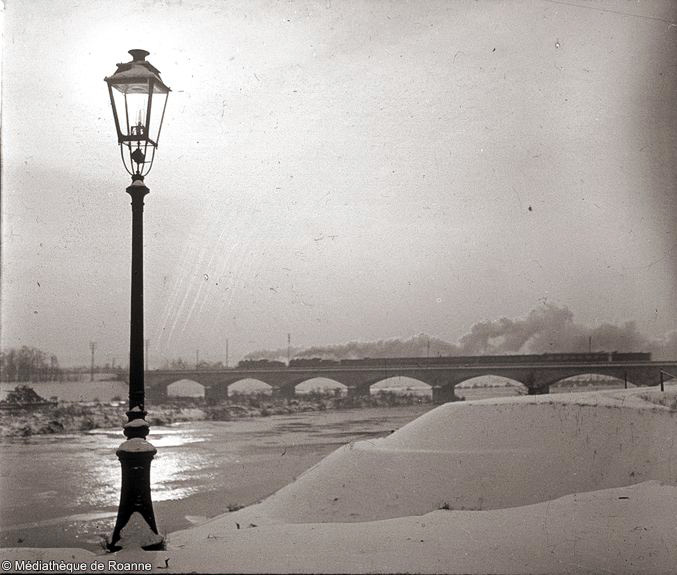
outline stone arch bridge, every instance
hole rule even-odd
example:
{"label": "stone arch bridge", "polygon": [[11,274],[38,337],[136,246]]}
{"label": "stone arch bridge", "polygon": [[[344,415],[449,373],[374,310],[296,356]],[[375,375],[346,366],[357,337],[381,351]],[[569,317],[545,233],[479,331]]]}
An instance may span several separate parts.
{"label": "stone arch bridge", "polygon": [[509,378],[525,385],[530,395],[549,393],[550,386],[564,379],[579,375],[596,375],[611,376],[638,386],[651,386],[660,384],[662,371],[677,373],[677,362],[638,361],[588,362],[509,364],[492,363],[467,365],[391,365],[388,360],[377,360],[375,365],[354,366],[280,367],[205,369],[197,370],[153,370],[145,373],[145,387],[150,400],[159,401],[167,397],[167,386],[183,378],[195,381],[205,387],[205,399],[216,401],[227,398],[229,386],[244,379],[256,379],[271,386],[275,397],[294,397],[296,385],[315,378],[328,378],[346,386],[350,396],[369,396],[371,386],[386,379],[399,376],[413,378],[431,386],[433,393],[433,402],[440,403],[456,400],[454,389],[458,384],[475,377],[491,375]]}

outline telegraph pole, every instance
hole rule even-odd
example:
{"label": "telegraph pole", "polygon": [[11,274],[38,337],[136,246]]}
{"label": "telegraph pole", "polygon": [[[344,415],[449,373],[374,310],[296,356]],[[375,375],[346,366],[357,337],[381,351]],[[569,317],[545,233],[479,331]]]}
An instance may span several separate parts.
{"label": "telegraph pole", "polygon": [[95,350],[97,346],[96,342],[92,341],[90,341],[89,345],[91,352],[91,356],[90,377],[90,382],[94,382],[94,376],[95,354]]}
{"label": "telegraph pole", "polygon": [[229,366],[229,341],[227,337],[226,342],[226,356],[225,367],[228,368]]}
{"label": "telegraph pole", "polygon": [[289,332],[287,335],[287,344],[288,342],[287,349],[287,366],[289,366],[290,360],[291,337],[291,335]]}
{"label": "telegraph pole", "polygon": [[200,349],[196,350],[196,370],[200,369],[199,368],[199,350]]}

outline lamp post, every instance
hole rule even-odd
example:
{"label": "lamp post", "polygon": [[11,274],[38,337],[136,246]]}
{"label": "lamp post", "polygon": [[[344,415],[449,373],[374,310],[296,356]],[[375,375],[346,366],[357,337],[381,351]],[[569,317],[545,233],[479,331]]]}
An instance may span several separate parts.
{"label": "lamp post", "polygon": [[118,64],[114,74],[106,78],[123,164],[133,180],[126,190],[131,196],[132,214],[131,300],[129,382],[129,409],[123,431],[127,439],[121,444],[116,453],[121,463],[122,476],[121,495],[116,524],[107,548],[113,552],[128,544],[148,550],[162,548],[164,539],[158,533],[152,505],[150,486],[150,466],[156,450],[146,439],[150,429],[146,421],[144,381],[143,275],[143,216],[144,196],[150,192],[144,183],[144,177],[151,170],[158,143],[168,96],[170,90],[161,80],[159,71],[146,60],[147,50],[129,50],[132,62]]}

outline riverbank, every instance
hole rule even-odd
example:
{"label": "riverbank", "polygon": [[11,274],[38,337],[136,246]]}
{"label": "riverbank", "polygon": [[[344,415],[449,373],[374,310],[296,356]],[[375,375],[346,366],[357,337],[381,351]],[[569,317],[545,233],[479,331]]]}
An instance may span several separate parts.
{"label": "riverbank", "polygon": [[[377,407],[395,407],[427,403],[423,398],[384,393],[379,395],[358,398],[310,396],[306,398],[278,399],[245,396],[214,405],[206,405],[202,402],[178,402],[154,405],[146,417],[151,427],[191,421],[229,421],[246,418],[332,410]],[[123,402],[118,401],[111,404],[91,402],[60,403],[36,409],[28,409],[11,412],[0,412],[0,437],[24,437],[62,433],[71,433],[120,427],[128,420],[125,415],[126,407]]]}

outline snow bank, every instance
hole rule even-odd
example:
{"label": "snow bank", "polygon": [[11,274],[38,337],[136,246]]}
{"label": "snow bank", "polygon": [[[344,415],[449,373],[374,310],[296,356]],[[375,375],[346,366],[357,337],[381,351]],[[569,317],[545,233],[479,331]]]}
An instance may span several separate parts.
{"label": "snow bank", "polygon": [[442,508],[457,510],[483,510],[521,506],[554,499],[569,494],[629,485],[648,480],[677,482],[677,413],[639,398],[639,391],[562,394],[551,396],[501,398],[474,402],[447,403],[427,413],[385,438],[358,442],[340,448],[296,480],[261,503],[234,514],[228,514],[186,532],[174,534],[176,542],[212,530],[220,524],[226,529],[234,524],[346,522],[367,521],[423,514]]}
{"label": "snow bank", "polygon": [[180,548],[171,548],[155,561],[154,565],[163,565],[166,558],[170,568],[178,572],[297,573],[437,573],[485,574],[490,573],[550,574],[613,573],[617,575],[674,573],[677,562],[676,539],[677,488],[646,482],[636,486],[569,495],[556,500],[528,506],[490,511],[437,511],[418,517],[407,517],[364,523],[279,524],[245,528],[225,534],[210,534]]}

